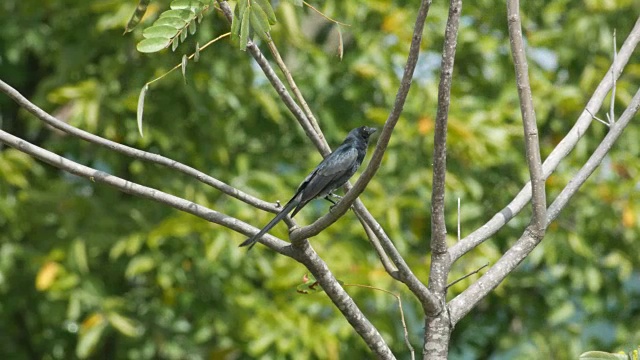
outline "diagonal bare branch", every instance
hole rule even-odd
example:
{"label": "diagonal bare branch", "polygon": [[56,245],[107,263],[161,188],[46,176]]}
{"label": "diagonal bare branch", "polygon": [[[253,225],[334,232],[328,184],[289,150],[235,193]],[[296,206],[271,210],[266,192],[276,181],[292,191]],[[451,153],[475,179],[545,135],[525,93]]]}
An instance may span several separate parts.
{"label": "diagonal bare branch", "polygon": [[635,116],[640,108],[640,88],[633,97],[631,102],[618,121],[611,124],[610,130],[591,156],[585,164],[569,182],[549,207],[546,220],[547,226],[556,219],[560,212],[566,205],[570,198],[574,196],[579,189],[600,164],[615,142],[620,136],[625,128]]}
{"label": "diagonal bare branch", "polygon": [[[123,192],[158,202],[188,213],[246,235],[254,233],[255,228],[237,219],[195,203],[163,192],[159,190],[141,185],[86,166],[70,160],[28,142],[0,129],[0,141],[24,153],[32,156],[55,167],[97,183],[109,185]],[[265,243],[274,250],[286,256],[292,256],[290,244],[276,237],[269,235]]]}
{"label": "diagonal bare branch", "polygon": [[91,143],[105,147],[130,157],[157,164],[173,169],[194,178],[203,183],[209,185],[222,192],[257,208],[275,213],[279,211],[278,207],[272,203],[266,202],[231,186],[200,171],[176,161],[160,155],[147,152],[118,143],[109,140],[82,130],[68,124],[60,120],[49,114],[27,99],[15,89],[1,80],[0,81],[0,92],[4,93],[14,100],[17,104],[25,109],[40,120],[57,129]]}
{"label": "diagonal bare branch", "polygon": [[[285,105],[294,116],[306,134],[323,156],[327,156],[331,151],[322,133],[314,127],[303,111],[291,96],[282,82],[256,44],[250,40],[247,45],[248,51],[257,63]],[[233,16],[232,10],[226,0],[218,0],[221,9],[227,20],[231,24]]]}
{"label": "diagonal bare branch", "polygon": [[[501,283],[515,268],[521,262],[533,251],[540,241],[533,234],[528,227],[520,238],[482,277],[463,292],[449,302],[452,323],[455,324],[461,319],[491,291]],[[574,178],[564,189],[548,209],[546,226],[556,218],[558,214],[588,177],[601,162],[612,146],[622,133],[624,129],[628,125],[640,108],[640,89],[634,96],[630,104],[618,121],[612,125],[611,129],[586,163]]]}
{"label": "diagonal bare branch", "polygon": [[353,300],[334,276],[331,272],[326,264],[312,248],[308,242],[302,242],[300,246],[292,247],[295,251],[294,258],[307,267],[321,286],[331,300],[367,344],[377,358],[382,359],[395,359],[395,357],[377,329],[373,326],[364,314],[362,313]]}
{"label": "diagonal bare branch", "polygon": [[[606,96],[611,89],[613,83],[611,74],[615,74],[615,78],[619,77],[634,51],[640,41],[640,16],[634,26],[617,55],[616,60],[611,66],[599,84],[573,127],[553,150],[543,164],[542,168],[545,179],[556,169],[559,164],[575,147],[578,142],[586,132],[593,119],[591,114],[595,114],[601,107]],[[492,236],[521,211],[531,198],[531,186],[528,182],[524,187],[508,205],[495,215],[484,225],[470,234],[449,249],[453,262]]]}

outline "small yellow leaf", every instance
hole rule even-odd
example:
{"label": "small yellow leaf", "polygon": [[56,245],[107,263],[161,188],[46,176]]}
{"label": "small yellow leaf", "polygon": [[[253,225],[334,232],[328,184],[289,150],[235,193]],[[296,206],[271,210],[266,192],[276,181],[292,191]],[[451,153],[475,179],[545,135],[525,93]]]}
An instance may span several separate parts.
{"label": "small yellow leaf", "polygon": [[57,275],[61,269],[61,266],[55,262],[51,261],[44,264],[40,269],[36,277],[36,289],[40,291],[44,291],[48,289],[53,283]]}
{"label": "small yellow leaf", "polygon": [[101,325],[105,320],[103,315],[99,313],[93,313],[82,322],[81,327],[81,331],[87,331],[94,327],[98,325]]}
{"label": "small yellow leaf", "polygon": [[630,204],[626,204],[623,209],[622,216],[622,224],[627,228],[632,228],[635,226],[636,220],[636,216],[634,210],[631,206]]}

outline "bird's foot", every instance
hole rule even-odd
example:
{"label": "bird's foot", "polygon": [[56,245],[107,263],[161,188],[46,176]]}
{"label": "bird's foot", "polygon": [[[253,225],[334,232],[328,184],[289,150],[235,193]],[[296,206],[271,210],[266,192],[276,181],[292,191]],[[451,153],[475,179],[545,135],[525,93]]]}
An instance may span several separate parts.
{"label": "bird's foot", "polygon": [[328,195],[324,197],[324,199],[332,203],[333,205],[330,207],[332,208],[337,204],[334,200],[330,198],[330,195]]}

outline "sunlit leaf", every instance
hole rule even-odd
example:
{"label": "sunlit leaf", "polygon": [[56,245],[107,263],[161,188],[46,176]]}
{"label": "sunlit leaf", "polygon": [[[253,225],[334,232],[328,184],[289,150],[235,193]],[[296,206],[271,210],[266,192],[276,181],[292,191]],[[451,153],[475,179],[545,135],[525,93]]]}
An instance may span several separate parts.
{"label": "sunlit leaf", "polygon": [[85,273],[89,272],[89,265],[87,257],[87,253],[86,244],[83,240],[76,240],[73,244],[73,253],[76,264],[80,272]]}
{"label": "sunlit leaf", "polygon": [[125,272],[125,275],[128,279],[136,276],[150,271],[157,266],[156,262],[151,256],[140,255],[133,258],[129,263]]}
{"label": "sunlit leaf", "polygon": [[35,286],[37,290],[42,291],[46,290],[52,285],[55,280],[57,275],[63,268],[57,263],[51,261],[44,264],[40,269],[36,277],[36,282]]}
{"label": "sunlit leaf", "polygon": [[196,42],[195,50],[194,55],[194,62],[198,62],[198,61],[200,57],[200,47],[198,42]]}
{"label": "sunlit leaf", "polygon": [[142,335],[141,328],[137,325],[135,321],[131,319],[119,314],[115,312],[110,312],[107,316],[109,323],[118,331],[126,336],[131,337],[138,337]]}
{"label": "sunlit leaf", "polygon": [[78,341],[76,347],[76,356],[82,359],[87,358],[93,354],[108,324],[102,315],[94,313],[82,323],[81,330],[78,337]]}
{"label": "sunlit leaf", "polygon": [[251,9],[250,7],[247,7],[242,14],[242,17],[240,33],[240,50],[244,51],[246,48],[249,36],[250,23]]}
{"label": "sunlit leaf", "polygon": [[160,18],[169,17],[177,17],[182,19],[186,22],[193,20],[195,17],[195,13],[190,10],[180,9],[178,10],[170,10],[163,12],[160,16]]}
{"label": "sunlit leaf", "polygon": [[188,60],[188,56],[186,54],[182,56],[181,65],[181,70],[184,82],[186,83],[187,82],[186,77],[186,69]]}
{"label": "sunlit leaf", "polygon": [[255,32],[262,40],[267,41],[271,41],[269,36],[270,26],[269,21],[266,14],[262,9],[262,8],[258,6],[253,6],[255,7],[251,7],[251,24]]}
{"label": "sunlit leaf", "polygon": [[170,5],[171,9],[190,9],[195,11],[199,9],[203,6],[202,2],[197,0],[173,0]]}
{"label": "sunlit leaf", "polygon": [[171,39],[176,35],[178,31],[174,27],[167,25],[155,25],[145,29],[143,32],[143,36],[148,39],[149,38],[154,38],[158,37],[167,39]]}
{"label": "sunlit leaf", "polygon": [[157,37],[155,38],[144,39],[137,44],[137,50],[143,53],[151,53],[159,51],[165,48],[170,44],[171,40],[164,38]]}
{"label": "sunlit leaf", "polygon": [[137,107],[137,120],[138,130],[141,137],[143,137],[142,123],[143,119],[144,105],[146,94],[149,88],[149,84],[145,84],[142,88],[139,95]]}
{"label": "sunlit leaf", "polygon": [[275,13],[269,0],[254,0],[257,5],[265,12],[268,17],[268,20],[271,25],[273,25],[277,23],[277,19]]}
{"label": "sunlit leaf", "polygon": [[160,18],[154,22],[153,26],[170,26],[176,29],[177,30],[181,29],[185,27],[187,23],[188,22],[179,17],[164,17]]}

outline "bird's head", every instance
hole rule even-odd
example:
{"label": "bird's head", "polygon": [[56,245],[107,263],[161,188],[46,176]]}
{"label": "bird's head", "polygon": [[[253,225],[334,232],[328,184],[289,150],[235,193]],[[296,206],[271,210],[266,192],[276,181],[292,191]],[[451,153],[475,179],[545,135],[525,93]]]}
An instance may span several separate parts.
{"label": "bird's head", "polygon": [[349,135],[353,135],[355,137],[363,139],[364,141],[368,143],[370,136],[377,131],[377,129],[373,127],[362,126],[352,130]]}

